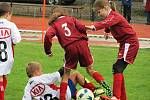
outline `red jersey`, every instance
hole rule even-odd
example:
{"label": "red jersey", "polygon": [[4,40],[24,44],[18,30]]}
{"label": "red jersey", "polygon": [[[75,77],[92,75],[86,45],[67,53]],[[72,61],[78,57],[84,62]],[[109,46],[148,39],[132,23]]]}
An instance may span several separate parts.
{"label": "red jersey", "polygon": [[85,25],[82,25],[76,18],[68,16],[62,16],[60,17],[54,22],[52,26],[49,27],[46,33],[44,41],[44,46],[46,54],[50,54],[51,53],[50,49],[52,45],[52,38],[56,35],[61,46],[64,48],[74,42],[80,40],[88,40],[87,36],[86,31]]}
{"label": "red jersey", "polygon": [[131,24],[128,24],[127,20],[120,14],[114,11],[111,11],[109,15],[108,14],[107,18],[100,22],[95,22],[94,25],[95,29],[97,30],[106,28],[107,29],[109,28],[113,36],[117,41],[119,43],[124,43],[128,41],[129,39],[130,41],[132,37],[132,39],[137,39],[136,34],[136,33],[130,25]]}
{"label": "red jersey", "polygon": [[146,3],[145,10],[148,12],[150,12],[150,0],[147,0]]}

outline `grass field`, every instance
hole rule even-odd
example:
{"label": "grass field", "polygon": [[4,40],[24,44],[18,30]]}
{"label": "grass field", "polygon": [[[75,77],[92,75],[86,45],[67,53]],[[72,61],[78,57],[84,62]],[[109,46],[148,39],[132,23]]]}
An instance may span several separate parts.
{"label": "grass field", "polygon": [[[28,79],[26,76],[25,70],[26,64],[30,61],[37,61],[41,63],[43,67],[43,71],[46,73],[56,71],[63,63],[62,58],[63,60],[63,51],[59,45],[58,43],[53,44],[53,53],[54,55],[51,59],[44,55],[43,46],[41,43],[33,42],[21,42],[20,44],[16,45],[15,50],[15,61],[13,69],[10,75],[9,74],[8,85],[6,91],[6,96],[5,100],[21,100],[23,94],[24,88],[26,84]],[[150,49],[140,49],[135,64],[131,65],[129,65],[125,72],[125,76],[127,89],[128,100],[150,100],[150,94],[149,96],[150,90]],[[112,65],[115,61],[116,60],[117,48],[108,47],[92,46],[90,48],[95,60],[94,67],[94,69],[98,70],[103,75],[104,75],[108,83],[112,85],[112,72],[111,74]],[[83,68],[78,67],[78,71],[82,73],[88,77],[88,79],[95,83],[95,81],[90,78],[87,74]]]}

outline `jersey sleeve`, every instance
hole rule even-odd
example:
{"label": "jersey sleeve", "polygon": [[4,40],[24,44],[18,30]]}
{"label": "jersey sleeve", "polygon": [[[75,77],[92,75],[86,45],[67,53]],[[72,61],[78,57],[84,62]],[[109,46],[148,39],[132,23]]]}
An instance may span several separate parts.
{"label": "jersey sleeve", "polygon": [[20,42],[21,40],[21,36],[19,31],[16,25],[13,23],[12,28],[12,35],[11,33],[12,37],[13,44],[16,44]]}
{"label": "jersey sleeve", "polygon": [[22,100],[32,100],[31,94],[29,92],[25,87],[23,98],[22,96]]}
{"label": "jersey sleeve", "polygon": [[95,30],[104,29],[104,28],[108,29],[109,27],[114,25],[120,22],[120,18],[114,15],[112,15],[108,16],[105,20],[98,22],[96,22],[92,25]]}
{"label": "jersey sleeve", "polygon": [[75,18],[73,18],[76,28],[82,33],[86,33],[86,30],[85,25],[81,24],[81,22]]}
{"label": "jersey sleeve", "polygon": [[55,73],[48,74],[44,74],[39,77],[39,82],[46,84],[52,84],[58,82],[60,82],[61,78],[60,74],[58,73],[60,72],[53,72]]}
{"label": "jersey sleeve", "polygon": [[46,54],[48,54],[46,55],[51,54],[52,40],[52,38],[55,36],[56,32],[56,31],[51,25],[46,32],[44,39],[44,48]]}

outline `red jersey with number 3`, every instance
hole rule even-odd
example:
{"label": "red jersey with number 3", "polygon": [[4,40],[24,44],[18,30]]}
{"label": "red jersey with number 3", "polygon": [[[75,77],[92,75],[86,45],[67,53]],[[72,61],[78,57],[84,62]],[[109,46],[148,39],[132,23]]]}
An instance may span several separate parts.
{"label": "red jersey with number 3", "polygon": [[62,16],[58,18],[53,25],[49,27],[46,33],[44,43],[45,50],[48,55],[49,48],[50,48],[52,44],[51,42],[53,37],[56,35],[61,46],[64,48],[68,45],[76,41],[84,39],[84,40],[88,40],[87,36],[86,31],[85,25],[82,25],[76,18],[68,16]]}

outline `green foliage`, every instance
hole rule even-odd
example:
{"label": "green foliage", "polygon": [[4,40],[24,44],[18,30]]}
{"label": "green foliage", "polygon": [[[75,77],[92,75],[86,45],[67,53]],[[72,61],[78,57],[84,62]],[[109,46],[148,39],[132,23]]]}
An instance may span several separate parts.
{"label": "green foliage", "polygon": [[[37,61],[41,63],[42,64],[44,73],[50,73],[59,69],[59,67],[63,65],[63,57],[64,53],[62,48],[56,43],[53,44],[53,48],[52,49],[54,54],[52,58],[48,58],[44,53],[43,49],[43,45],[42,43],[32,42],[21,42],[21,43],[15,46],[15,61],[13,69],[11,73],[8,78],[8,85],[6,91],[6,96],[5,100],[21,100],[24,90],[24,88],[26,84],[28,79],[26,75],[25,68],[27,63],[31,61]],[[131,100],[150,100],[149,92],[150,90],[150,83],[149,79],[150,67],[149,68],[150,62],[150,56],[149,58],[150,53],[150,49],[140,49],[135,64],[131,65],[129,65],[125,72],[125,76],[127,91],[128,99]],[[95,46],[91,46],[90,48],[94,58],[95,63],[94,64],[94,68],[98,71],[104,76],[108,83],[112,85],[113,79],[111,70],[112,68],[112,64],[115,62],[118,48],[107,47]],[[84,75],[91,81],[98,86],[94,80],[85,72],[84,68],[80,68],[78,65],[78,71],[82,73]],[[78,88],[80,88],[79,85]]]}

